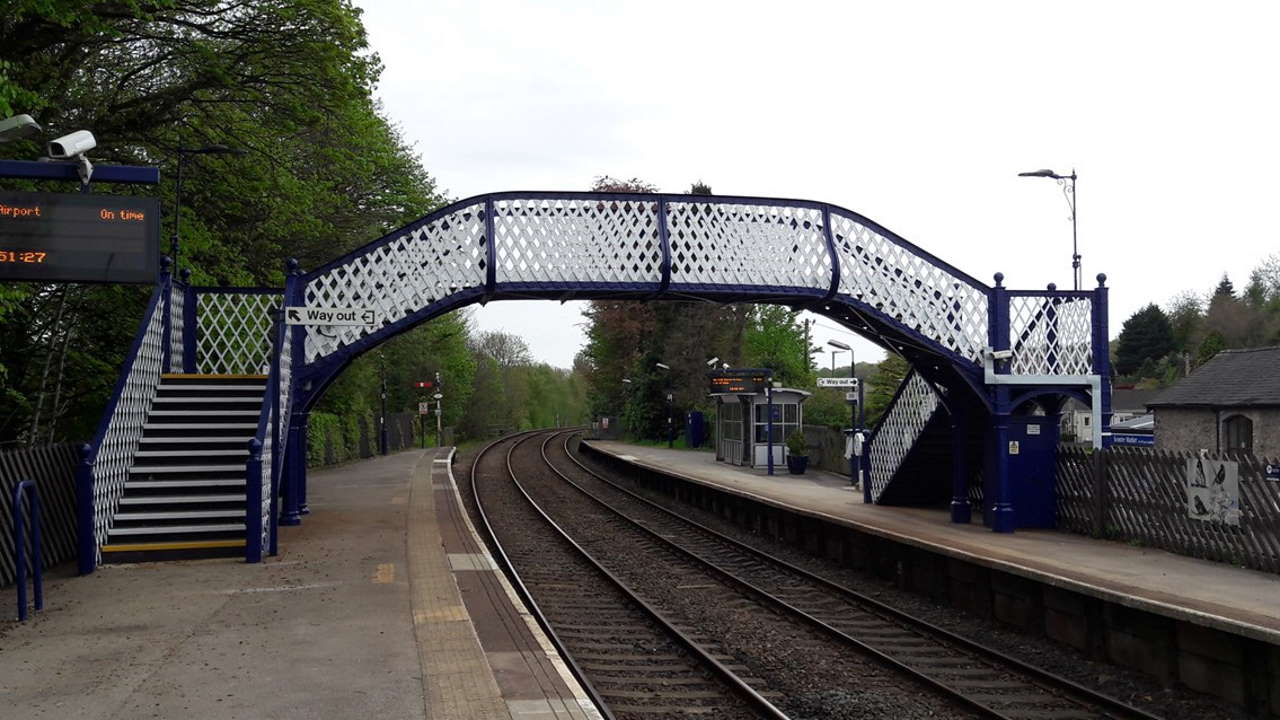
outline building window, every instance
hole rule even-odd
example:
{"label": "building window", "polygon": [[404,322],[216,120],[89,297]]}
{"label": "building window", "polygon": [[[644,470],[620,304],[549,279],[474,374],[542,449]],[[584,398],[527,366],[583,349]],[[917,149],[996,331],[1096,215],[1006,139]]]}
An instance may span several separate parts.
{"label": "building window", "polygon": [[1241,415],[1235,415],[1226,419],[1223,424],[1223,430],[1225,446],[1228,451],[1239,451],[1252,452],[1253,424],[1248,417]]}
{"label": "building window", "polygon": [[[799,405],[795,403],[774,403],[772,407],[773,411],[773,442],[780,445],[790,433],[799,429]],[[755,407],[755,443],[762,444],[769,442],[768,429],[769,405],[758,403]]]}

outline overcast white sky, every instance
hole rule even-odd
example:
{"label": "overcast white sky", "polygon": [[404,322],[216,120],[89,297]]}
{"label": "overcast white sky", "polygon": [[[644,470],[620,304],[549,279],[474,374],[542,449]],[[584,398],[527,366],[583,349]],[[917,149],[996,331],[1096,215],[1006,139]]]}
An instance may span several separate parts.
{"label": "overcast white sky", "polygon": [[[360,0],[372,46],[386,64],[378,95],[442,186],[454,198],[501,190],[586,190],[596,175],[637,176],[675,193],[702,179],[718,193],[824,200],[860,212],[987,283],[998,269],[1014,288],[1070,287],[1070,225],[1065,201],[1053,180],[1017,178],[1017,172],[1045,167],[1079,173],[1079,233],[1087,288],[1104,271],[1112,288],[1111,335],[1133,311],[1151,300],[1162,304],[1182,289],[1208,292],[1225,270],[1240,288],[1263,256],[1280,251],[1273,211],[1280,193],[1277,88],[1280,48],[1274,37],[1280,6],[1273,3],[793,2],[417,2],[410,0]],[[523,334],[538,359],[567,367],[582,343],[580,305],[531,302],[492,303],[474,314],[478,325]],[[823,318],[815,340],[850,339]],[[881,351],[862,341],[858,359],[880,359]]]}

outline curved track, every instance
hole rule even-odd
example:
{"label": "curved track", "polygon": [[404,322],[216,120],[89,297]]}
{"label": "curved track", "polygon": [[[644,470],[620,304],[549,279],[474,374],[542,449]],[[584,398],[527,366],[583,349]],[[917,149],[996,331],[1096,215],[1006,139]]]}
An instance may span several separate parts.
{"label": "curved track", "polygon": [[625,532],[643,540],[624,540],[633,561],[643,545],[676,553],[733,583],[763,604],[840,640],[849,648],[984,716],[1012,719],[1069,718],[1155,718],[1151,714],[953,634],[735,540],[654,503],[587,467],[568,448],[570,433],[546,433],[541,444],[542,462],[594,505],[607,509],[622,545]]}
{"label": "curved track", "polygon": [[512,454],[523,444],[539,437],[529,433],[495,441],[479,452],[471,470],[471,487],[482,523],[515,585],[598,706],[607,717],[628,718],[698,717],[787,719],[758,689],[763,682],[740,676],[742,670],[717,644],[698,637],[695,631],[677,626],[597,561],[562,530],[525,491],[512,463]]}

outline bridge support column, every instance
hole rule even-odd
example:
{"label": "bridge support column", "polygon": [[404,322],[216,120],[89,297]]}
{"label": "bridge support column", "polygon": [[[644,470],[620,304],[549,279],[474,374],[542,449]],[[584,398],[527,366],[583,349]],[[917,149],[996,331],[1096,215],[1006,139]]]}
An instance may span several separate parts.
{"label": "bridge support column", "polygon": [[284,473],[282,508],[279,521],[280,525],[293,526],[301,524],[302,509],[305,502],[306,464],[306,435],[307,413],[296,412],[291,414],[288,431],[286,457]]}
{"label": "bridge support column", "polygon": [[952,465],[952,482],[951,521],[955,523],[969,524],[971,520],[971,507],[969,499],[968,470],[966,454],[967,436],[967,419],[959,408],[952,408],[951,413],[952,447],[953,460]]}
{"label": "bridge support column", "polygon": [[1012,499],[1012,488],[1009,467],[1009,422],[1010,414],[1007,405],[1007,391],[1002,389],[997,392],[1005,396],[997,405],[997,411],[992,414],[992,436],[994,443],[992,458],[993,482],[987,486],[995,490],[995,496],[987,499],[991,512],[990,526],[994,532],[1007,533],[1013,532],[1016,526],[1015,510]]}

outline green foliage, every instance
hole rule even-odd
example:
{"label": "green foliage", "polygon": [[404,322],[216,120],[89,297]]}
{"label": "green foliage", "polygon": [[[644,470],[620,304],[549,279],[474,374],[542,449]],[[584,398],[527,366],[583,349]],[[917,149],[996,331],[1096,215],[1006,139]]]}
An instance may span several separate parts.
{"label": "green foliage", "polygon": [[[0,15],[0,115],[24,112],[36,116],[49,136],[87,127],[98,139],[94,162],[159,165],[163,173],[159,188],[112,190],[157,194],[167,210],[175,205],[176,148],[221,143],[247,151],[244,156],[192,156],[184,169],[181,262],[201,285],[282,285],[285,258],[293,256],[310,268],[374,239],[445,201],[415,154],[382,115],[371,94],[382,66],[368,47],[358,10],[347,0],[126,0],[112,4],[77,0],[15,0]],[[149,290],[135,287],[19,285],[0,289],[0,444],[86,438],[92,433],[137,326]],[[375,360],[361,357],[325,400],[321,408],[345,412],[376,403],[378,376]],[[0,157],[30,159],[40,152],[35,141],[0,144]],[[469,380],[464,345],[462,354],[434,359],[465,385]],[[66,184],[2,181],[0,187],[68,191]],[[460,389],[445,416],[460,417],[467,392]],[[413,400],[395,386],[388,401],[400,408]],[[406,340],[406,355],[422,345]]]}
{"label": "green foliage", "polygon": [[910,364],[900,356],[890,353],[885,359],[877,365],[877,373],[870,384],[870,390],[866,394],[866,419],[869,426],[875,426],[889,406],[900,385],[910,371]]}
{"label": "green foliage", "polygon": [[807,446],[803,432],[797,430],[788,435],[786,439],[786,444],[789,454],[797,456],[802,456],[807,454]]}
{"label": "green foliage", "polygon": [[744,342],[745,361],[749,366],[767,368],[774,370],[774,379],[781,382],[784,387],[807,388],[815,382],[803,325],[799,322],[799,311],[776,305],[754,305],[749,316],[749,323]]}
{"label": "green foliage", "polygon": [[1200,344],[1197,353],[1197,365],[1201,365],[1211,359],[1219,352],[1227,348],[1227,345],[1223,336],[1220,332],[1213,330],[1208,333]]}
{"label": "green foliage", "polygon": [[1155,363],[1174,350],[1174,335],[1172,326],[1167,315],[1156,304],[1150,304],[1135,313],[1124,322],[1117,347],[1116,370],[1119,375],[1131,375],[1141,370],[1143,377],[1148,377],[1155,367]]}

